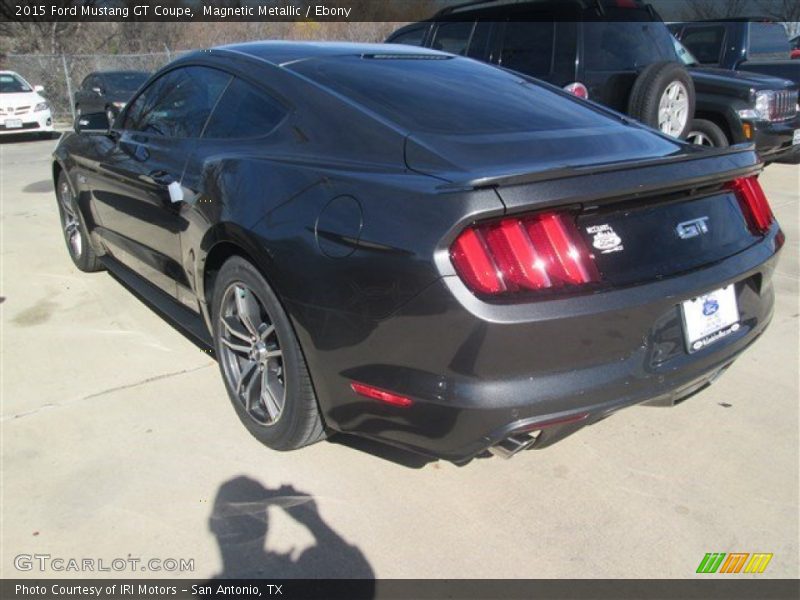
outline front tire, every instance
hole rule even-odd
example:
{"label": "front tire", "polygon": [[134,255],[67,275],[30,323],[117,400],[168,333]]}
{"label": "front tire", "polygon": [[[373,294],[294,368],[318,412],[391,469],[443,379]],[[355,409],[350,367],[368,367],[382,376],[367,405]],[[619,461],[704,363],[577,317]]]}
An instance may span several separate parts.
{"label": "front tire", "polygon": [[690,129],[686,137],[686,141],[693,144],[711,148],[721,148],[728,147],[730,144],[724,132],[721,128],[711,121],[703,119],[693,119]]}
{"label": "front tire", "polygon": [[212,306],[214,344],[226,390],[239,418],[251,434],[262,443],[275,450],[293,450],[325,439],[325,431],[306,363],[290,322],[276,295],[259,271],[245,259],[234,256],[224,263],[214,282]]}
{"label": "front tire", "polygon": [[75,266],[83,272],[96,272],[104,269],[90,243],[89,238],[65,172],[61,170],[57,182],[57,198],[61,223],[68,252]]}

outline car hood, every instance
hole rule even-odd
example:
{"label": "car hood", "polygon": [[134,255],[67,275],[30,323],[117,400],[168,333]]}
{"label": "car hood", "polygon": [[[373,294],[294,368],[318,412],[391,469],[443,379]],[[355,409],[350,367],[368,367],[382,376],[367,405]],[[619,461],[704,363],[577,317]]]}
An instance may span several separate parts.
{"label": "car hood", "polygon": [[0,94],[0,108],[23,106],[33,105],[46,101],[38,92],[24,92],[22,93],[4,93]]}
{"label": "car hood", "polygon": [[497,134],[452,135],[429,133],[413,133],[407,137],[405,154],[407,166],[414,171],[438,177],[451,182],[525,176],[568,168],[583,168],[623,162],[655,159],[697,151],[692,146],[666,137],[643,127],[613,124],[606,126]]}
{"label": "car hood", "polygon": [[696,85],[701,82],[740,88],[753,88],[757,90],[772,89],[782,89],[794,87],[794,83],[789,80],[759,73],[744,71],[736,71],[712,67],[698,67],[689,68]]}

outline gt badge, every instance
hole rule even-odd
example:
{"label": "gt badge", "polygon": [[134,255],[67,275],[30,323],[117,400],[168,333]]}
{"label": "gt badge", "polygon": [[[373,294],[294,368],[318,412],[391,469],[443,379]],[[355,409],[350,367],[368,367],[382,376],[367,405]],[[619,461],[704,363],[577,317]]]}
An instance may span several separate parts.
{"label": "gt badge", "polygon": [[585,228],[586,232],[594,237],[592,243],[594,248],[598,249],[601,253],[606,254],[621,251],[624,249],[621,239],[609,224],[602,224]]}
{"label": "gt badge", "polygon": [[679,223],[676,227],[676,232],[681,239],[689,239],[707,233],[709,229],[707,223],[709,219],[706,215],[702,217]]}

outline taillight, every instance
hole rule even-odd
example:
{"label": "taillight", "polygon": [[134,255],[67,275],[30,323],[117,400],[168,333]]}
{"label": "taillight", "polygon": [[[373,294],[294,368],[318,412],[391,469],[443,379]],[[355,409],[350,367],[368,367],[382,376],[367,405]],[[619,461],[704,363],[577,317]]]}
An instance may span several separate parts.
{"label": "taillight", "polygon": [[768,230],[774,221],[774,217],[765,194],[756,176],[736,179],[727,186],[734,192],[751,231],[755,234],[763,234]]}
{"label": "taillight", "polygon": [[583,83],[577,82],[573,82],[563,87],[564,90],[582,99],[588,99],[589,96],[588,89]]}
{"label": "taillight", "polygon": [[462,232],[451,247],[451,259],[460,278],[473,291],[479,294],[492,296],[523,291],[577,286],[601,280],[593,259],[579,233],[571,213],[550,212],[530,216],[504,218],[497,221],[473,225]]}

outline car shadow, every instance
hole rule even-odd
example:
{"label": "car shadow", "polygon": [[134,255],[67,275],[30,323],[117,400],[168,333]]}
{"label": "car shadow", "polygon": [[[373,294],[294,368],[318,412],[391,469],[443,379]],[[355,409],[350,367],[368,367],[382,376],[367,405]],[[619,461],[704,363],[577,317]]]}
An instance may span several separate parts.
{"label": "car shadow", "polygon": [[[222,570],[211,580],[232,579],[311,579],[326,578],[366,580],[362,586],[355,586],[353,598],[374,598],[374,571],[360,549],[346,541],[323,520],[313,497],[286,485],[273,489],[267,488],[257,481],[245,476],[238,476],[222,484],[218,489],[209,519],[209,527],[216,539],[222,560]],[[284,553],[268,549],[266,544],[270,514],[276,510],[281,510],[299,524],[305,527],[313,537],[315,543],[293,559],[292,552]]]}

